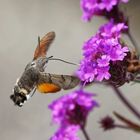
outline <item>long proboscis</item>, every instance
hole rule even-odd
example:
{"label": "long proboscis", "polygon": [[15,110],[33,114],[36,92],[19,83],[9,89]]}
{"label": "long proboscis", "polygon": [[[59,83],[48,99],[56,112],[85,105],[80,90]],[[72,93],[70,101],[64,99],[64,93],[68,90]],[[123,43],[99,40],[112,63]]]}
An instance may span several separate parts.
{"label": "long proboscis", "polygon": [[66,61],[62,59],[58,58],[53,58],[53,56],[51,56],[47,58],[49,59],[47,60],[55,60],[63,62],[69,64],[78,66],[79,64],[74,63],[72,62]]}

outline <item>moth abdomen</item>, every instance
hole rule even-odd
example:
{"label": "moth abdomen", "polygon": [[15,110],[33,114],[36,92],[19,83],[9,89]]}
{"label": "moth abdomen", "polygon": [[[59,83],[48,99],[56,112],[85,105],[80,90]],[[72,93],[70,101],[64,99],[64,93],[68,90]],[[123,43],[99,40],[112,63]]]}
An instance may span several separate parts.
{"label": "moth abdomen", "polygon": [[39,71],[34,68],[29,68],[31,69],[28,69],[24,72],[19,81],[19,83],[22,87],[23,88],[28,90],[31,91],[34,87],[38,81],[39,77]]}
{"label": "moth abdomen", "polygon": [[70,89],[76,87],[79,83],[80,81],[78,77],[69,75],[61,75],[53,74],[45,73],[41,73],[38,83],[38,84],[43,83],[49,83],[54,84],[65,90]]}

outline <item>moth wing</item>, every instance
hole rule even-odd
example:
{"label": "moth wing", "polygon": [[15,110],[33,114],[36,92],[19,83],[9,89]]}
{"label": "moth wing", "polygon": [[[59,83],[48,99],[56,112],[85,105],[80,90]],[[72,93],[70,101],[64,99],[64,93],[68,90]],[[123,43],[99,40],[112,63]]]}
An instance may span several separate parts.
{"label": "moth wing", "polygon": [[55,37],[55,32],[50,32],[46,34],[41,40],[39,38],[38,45],[35,51],[33,60],[34,60],[42,56],[43,57],[44,55],[45,57],[50,45],[53,41]]}
{"label": "moth wing", "polygon": [[54,74],[44,73],[40,73],[40,77],[37,85],[37,89],[42,93],[53,93],[61,90],[62,89],[66,90],[71,89],[75,87],[79,84],[80,80],[77,77],[69,75],[60,75]]}
{"label": "moth wing", "polygon": [[37,86],[37,90],[41,93],[47,94],[48,93],[54,93],[59,91],[62,89],[60,87],[54,84],[50,83],[39,83]]}

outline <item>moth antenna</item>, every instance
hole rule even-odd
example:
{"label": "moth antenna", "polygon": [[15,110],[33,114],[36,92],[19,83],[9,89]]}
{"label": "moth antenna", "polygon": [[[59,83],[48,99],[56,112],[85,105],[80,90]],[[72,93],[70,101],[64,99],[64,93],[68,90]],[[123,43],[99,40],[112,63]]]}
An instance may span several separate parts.
{"label": "moth antenna", "polygon": [[38,36],[38,45],[40,48],[40,36]]}
{"label": "moth antenna", "polygon": [[49,56],[48,58],[47,56],[46,63],[48,63],[49,59],[50,61],[53,56]]}
{"label": "moth antenna", "polygon": [[51,57],[50,56],[48,60],[57,60],[68,64],[75,65],[80,65],[78,64],[66,61],[62,59],[56,58],[52,58],[54,56],[51,56]]}
{"label": "moth antenna", "polygon": [[[40,49],[40,36],[38,36],[38,46]],[[40,50],[39,48],[39,52],[40,54]]]}

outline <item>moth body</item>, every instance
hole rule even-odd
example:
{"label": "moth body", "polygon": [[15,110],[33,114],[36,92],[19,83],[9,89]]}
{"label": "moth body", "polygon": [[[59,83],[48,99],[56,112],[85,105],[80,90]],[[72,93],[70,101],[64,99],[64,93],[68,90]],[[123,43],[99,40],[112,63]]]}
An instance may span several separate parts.
{"label": "moth body", "polygon": [[24,105],[22,104],[29,99],[31,95],[30,94],[32,90],[33,92],[33,90],[37,84],[39,79],[40,72],[44,72],[44,68],[45,62],[47,59],[48,58],[38,58],[38,59],[27,64],[27,67],[26,65],[25,70],[20,78],[18,78],[16,83],[14,87],[14,94],[9,97],[14,101],[14,102],[16,105],[20,106]]}
{"label": "moth body", "polygon": [[46,73],[44,72],[45,70],[45,66],[48,61],[50,57],[46,57],[46,53],[50,45],[54,39],[55,35],[55,33],[54,32],[50,32],[47,34],[40,40],[40,38],[39,37],[38,44],[38,45],[35,51],[33,60],[29,63],[27,65],[23,73],[19,79],[17,79],[17,81],[14,87],[13,93],[10,97],[16,105],[21,107],[34,93],[36,90],[37,88],[40,93],[45,93],[43,94],[50,93],[54,93],[59,91],[62,89],[66,90],[69,89],[73,88],[78,85],[80,81],[77,77],[70,75],[63,75]]}

